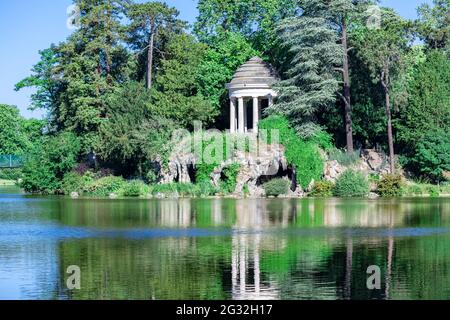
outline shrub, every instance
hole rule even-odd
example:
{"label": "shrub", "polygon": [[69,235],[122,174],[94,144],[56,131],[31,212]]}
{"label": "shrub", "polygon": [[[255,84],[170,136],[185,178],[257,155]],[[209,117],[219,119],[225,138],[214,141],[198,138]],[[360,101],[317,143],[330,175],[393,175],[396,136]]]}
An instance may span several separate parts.
{"label": "shrub", "polygon": [[202,194],[202,185],[206,185],[208,183],[201,183],[198,185],[187,183],[171,183],[169,184],[160,184],[153,186],[152,191],[153,195],[161,194],[166,195],[172,195],[177,194],[182,197],[188,197],[206,195],[210,195],[205,188],[204,192],[208,194]]}
{"label": "shrub", "polygon": [[98,196],[107,196],[113,193],[118,193],[122,189],[126,187],[126,181],[122,177],[108,176],[96,180],[90,181],[85,187],[85,192],[91,195]]}
{"label": "shrub", "polygon": [[80,151],[80,143],[78,139],[73,133],[65,132],[53,137],[44,137],[40,142],[35,144],[25,162],[23,169],[23,180],[21,185],[27,192],[52,193],[56,193],[61,192],[61,182],[65,174],[69,172],[75,167],[77,158]]}
{"label": "shrub", "polygon": [[383,176],[377,185],[377,190],[381,197],[397,197],[402,195],[403,191],[403,178],[401,175],[395,174],[388,174]]}
{"label": "shrub", "polygon": [[237,179],[240,169],[240,165],[238,164],[233,164],[224,168],[222,172],[222,177],[221,181],[220,186],[221,193],[225,194],[229,194],[235,192],[237,183]]}
{"label": "shrub", "polygon": [[372,183],[379,183],[381,179],[380,175],[378,174],[370,173],[368,177],[369,182]]}
{"label": "shrub", "polygon": [[22,178],[23,174],[21,169],[19,168],[17,169],[0,169],[0,179],[16,181]]}
{"label": "shrub", "polygon": [[197,196],[211,196],[215,195],[218,191],[210,181],[205,181],[198,184],[197,185],[198,189],[198,193]]}
{"label": "shrub", "polygon": [[349,153],[345,151],[338,149],[334,149],[329,152],[329,160],[334,161],[334,160],[338,162],[340,164],[344,166],[348,166],[352,165],[356,163],[360,160],[361,155],[361,151],[359,150]]}
{"label": "shrub", "polygon": [[347,170],[337,179],[336,184],[333,190],[333,194],[338,197],[366,197],[369,193],[369,184],[367,180],[364,175],[358,172],[350,170]]}
{"label": "shrub", "polygon": [[440,195],[440,190],[438,186],[429,186],[427,189],[427,191],[430,197],[439,197]]}
{"label": "shrub", "polygon": [[121,191],[120,191],[123,196],[128,197],[138,197],[143,196],[148,193],[149,193],[150,189],[143,181],[138,180],[135,180],[128,182],[122,187]]}
{"label": "shrub", "polygon": [[333,195],[333,191],[334,185],[332,182],[328,181],[316,181],[314,185],[312,192],[311,191],[310,196],[317,197],[330,197]]}
{"label": "shrub", "polygon": [[270,144],[277,141],[273,141],[275,137],[272,136],[271,130],[278,130],[280,143],[285,146],[285,155],[289,163],[295,166],[296,170],[298,183],[305,189],[309,186],[312,180],[320,180],[323,174],[324,166],[324,160],[321,155],[318,147],[323,144],[323,147],[327,147],[332,138],[326,137],[328,133],[322,132],[318,136],[307,139],[303,139],[299,137],[286,118],[281,116],[270,116],[260,122],[261,138]]}
{"label": "shrub", "polygon": [[290,182],[288,180],[282,179],[274,179],[264,184],[263,187],[266,193],[266,196],[273,196],[277,197],[278,196],[287,194],[290,186]]}
{"label": "shrub", "polygon": [[243,187],[243,193],[245,197],[246,195],[246,197],[250,195],[250,190],[248,184],[245,184]]}
{"label": "shrub", "polygon": [[79,174],[75,172],[71,172],[67,174],[63,177],[62,184],[62,192],[66,195],[68,195],[73,192],[83,193],[85,189],[87,184],[93,180],[87,175],[79,175]]}
{"label": "shrub", "polygon": [[413,194],[414,195],[419,196],[423,194],[423,191],[421,187],[417,185],[414,185],[410,187],[408,191],[409,194]]}
{"label": "shrub", "polygon": [[197,196],[199,192],[198,191],[199,189],[194,184],[188,183],[177,183],[176,185],[175,183],[175,188],[179,195],[183,197],[188,197]]}

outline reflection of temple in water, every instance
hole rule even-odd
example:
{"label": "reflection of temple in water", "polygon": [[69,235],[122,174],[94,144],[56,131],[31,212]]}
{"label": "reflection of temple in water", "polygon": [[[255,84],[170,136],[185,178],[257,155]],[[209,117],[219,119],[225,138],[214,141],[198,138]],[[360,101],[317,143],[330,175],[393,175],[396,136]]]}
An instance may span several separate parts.
{"label": "reflection of temple in water", "polygon": [[231,267],[232,275],[232,298],[238,300],[270,300],[280,299],[279,294],[280,290],[276,281],[267,280],[263,281],[261,274],[261,258],[262,250],[271,251],[276,251],[284,248],[287,244],[285,239],[281,239],[262,232],[268,228],[287,228],[295,217],[295,206],[289,201],[277,202],[279,212],[275,214],[268,209],[268,202],[257,200],[250,200],[248,201],[237,201],[236,206],[236,221],[233,227]]}
{"label": "reflection of temple in water", "polygon": [[239,300],[274,300],[279,298],[279,290],[275,283],[269,281],[265,282],[261,282],[261,277],[260,258],[262,241],[261,240],[261,235],[252,236],[251,238],[244,234],[234,234],[232,240],[232,266],[232,299]]}
{"label": "reflection of temple in water", "polygon": [[[159,203],[161,215],[160,220],[161,225],[167,227],[206,227],[199,224],[201,215],[207,216],[207,227],[225,227],[231,229],[231,298],[239,300],[252,300],[279,299],[283,290],[287,290],[282,283],[263,270],[264,257],[269,252],[278,253],[287,248],[289,239],[279,235],[283,230],[292,229],[301,231],[325,228],[330,228],[330,234],[326,233],[325,243],[329,241],[343,249],[344,257],[342,265],[344,278],[337,285],[343,284],[339,296],[349,300],[355,293],[355,277],[359,277],[361,266],[355,266],[354,261],[358,246],[375,245],[385,249],[385,255],[383,276],[384,282],[383,295],[387,298],[391,297],[393,272],[393,261],[395,246],[395,239],[390,230],[403,227],[410,216],[411,204],[401,202],[356,200],[352,202],[330,199],[326,201],[312,199],[294,200],[229,200],[218,199],[205,201],[200,205],[193,200],[163,201]],[[351,233],[344,231],[355,227],[371,229],[380,228],[388,233],[368,235],[355,240]],[[309,285],[313,287],[313,283],[301,283],[296,283],[298,290],[310,290]],[[344,233],[333,233],[333,230],[340,230]],[[361,278],[365,276],[364,269]]]}

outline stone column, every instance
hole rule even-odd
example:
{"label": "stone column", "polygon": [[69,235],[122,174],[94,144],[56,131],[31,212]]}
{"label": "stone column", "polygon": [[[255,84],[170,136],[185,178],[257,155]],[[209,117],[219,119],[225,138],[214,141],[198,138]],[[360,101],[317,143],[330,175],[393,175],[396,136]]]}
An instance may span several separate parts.
{"label": "stone column", "polygon": [[238,132],[240,133],[244,133],[245,132],[244,121],[244,101],[243,97],[239,97],[238,100],[238,114],[239,112],[238,119],[239,124],[238,128]]}
{"label": "stone column", "polygon": [[257,134],[258,132],[259,114],[259,98],[257,97],[253,97],[253,132]]}
{"label": "stone column", "polygon": [[235,133],[236,131],[236,107],[235,98],[230,98],[230,133]]}
{"label": "stone column", "polygon": [[247,133],[248,127],[248,100],[245,100],[244,98],[244,133]]}
{"label": "stone column", "polygon": [[272,106],[274,101],[273,100],[273,96],[271,95],[269,95],[268,100],[268,106],[271,107]]}

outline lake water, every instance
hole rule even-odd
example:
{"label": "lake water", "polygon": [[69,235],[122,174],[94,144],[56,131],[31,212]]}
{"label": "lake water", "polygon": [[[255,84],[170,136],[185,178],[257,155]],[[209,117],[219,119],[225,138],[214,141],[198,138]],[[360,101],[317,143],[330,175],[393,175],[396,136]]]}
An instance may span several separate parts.
{"label": "lake water", "polygon": [[[16,188],[0,187],[0,299],[450,299],[450,199],[342,200],[335,199],[243,200],[217,199],[144,200],[137,199],[119,200],[71,199],[59,197],[37,197],[24,195]],[[381,290],[367,290],[367,268],[373,264],[381,268]],[[66,283],[69,276],[67,268],[74,265],[81,269],[81,290],[68,290]]]}

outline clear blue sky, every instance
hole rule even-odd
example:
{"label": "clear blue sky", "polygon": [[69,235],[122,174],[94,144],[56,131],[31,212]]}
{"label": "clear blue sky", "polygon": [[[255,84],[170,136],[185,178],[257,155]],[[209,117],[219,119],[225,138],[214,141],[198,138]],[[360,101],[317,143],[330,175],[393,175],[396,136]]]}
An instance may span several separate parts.
{"label": "clear blue sky", "polygon": [[[0,42],[1,46],[0,55],[0,103],[9,104],[18,106],[24,116],[29,117],[42,117],[42,111],[30,112],[28,108],[30,101],[31,90],[24,90],[16,93],[13,89],[15,84],[30,74],[30,69],[39,59],[38,51],[49,47],[50,43],[57,43],[64,40],[71,32],[66,26],[67,15],[66,11],[72,0],[0,0]],[[392,7],[398,11],[405,18],[415,18],[418,5],[425,2],[431,2],[431,0],[381,0],[382,5]],[[196,0],[165,0],[168,4],[177,7],[181,14],[181,18],[190,22],[194,22],[197,15]]]}

